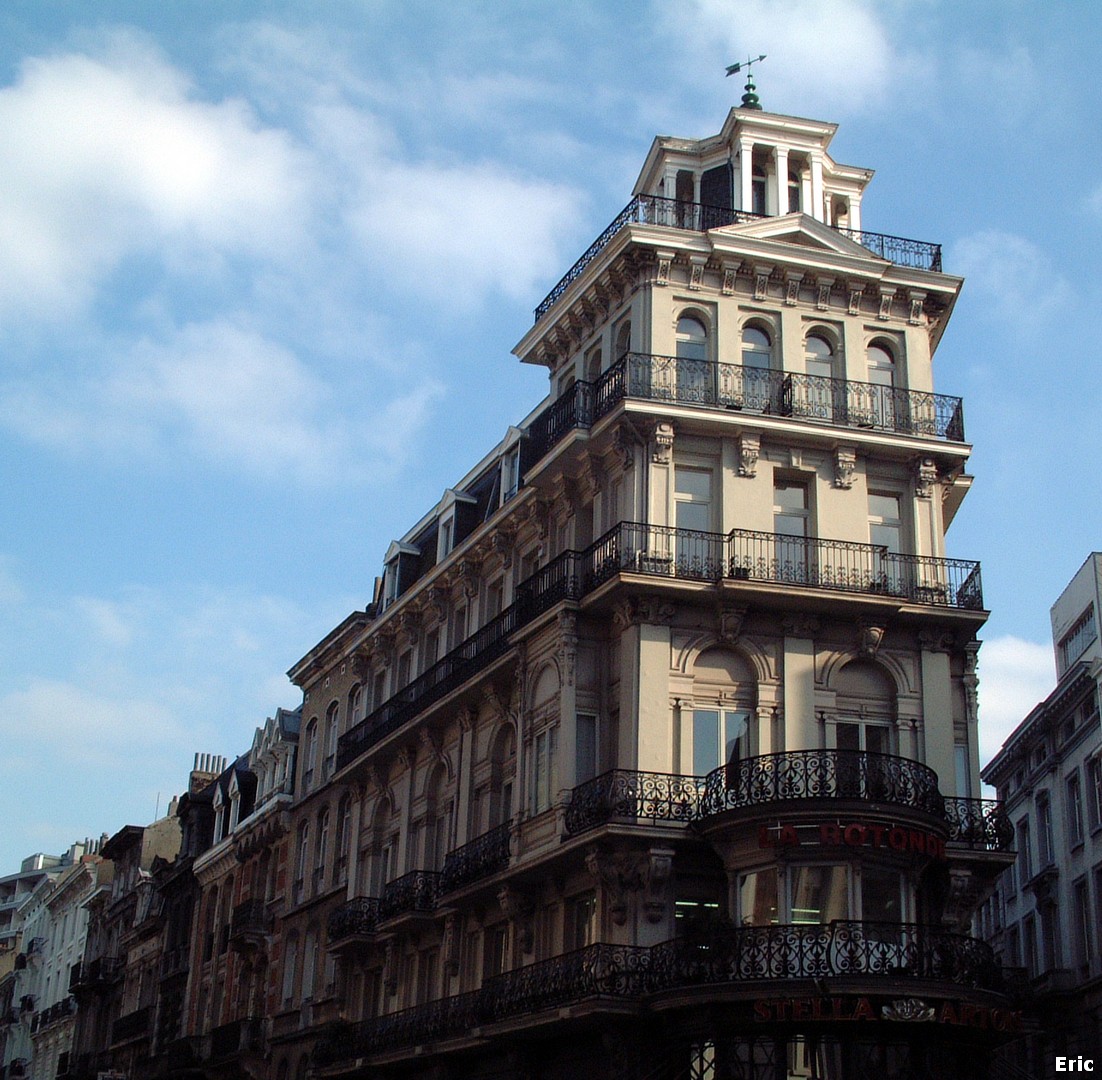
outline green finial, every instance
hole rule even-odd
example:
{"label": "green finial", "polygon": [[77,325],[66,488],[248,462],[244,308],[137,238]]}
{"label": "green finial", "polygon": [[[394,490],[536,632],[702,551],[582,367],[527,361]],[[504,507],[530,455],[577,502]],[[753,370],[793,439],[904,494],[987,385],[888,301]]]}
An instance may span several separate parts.
{"label": "green finial", "polygon": [[744,88],[745,92],[742,98],[741,107],[747,109],[762,111],[762,106],[758,97],[751,70],[751,65],[765,59],[765,53],[755,58],[750,58],[745,61],[728,66],[726,70],[727,76],[738,73],[745,68],[747,72],[747,81]]}

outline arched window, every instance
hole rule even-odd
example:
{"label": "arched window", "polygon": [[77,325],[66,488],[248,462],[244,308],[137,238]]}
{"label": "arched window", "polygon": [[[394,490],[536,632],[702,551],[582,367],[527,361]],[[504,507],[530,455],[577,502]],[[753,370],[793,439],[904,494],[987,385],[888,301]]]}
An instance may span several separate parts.
{"label": "arched window", "polygon": [[293,895],[295,903],[301,903],[305,898],[305,886],[309,856],[309,820],[303,820],[298,830]]}
{"label": "arched window", "polygon": [[755,753],[755,742],[752,720],[756,703],[756,680],[749,664],[740,654],[725,648],[711,648],[698,655],[693,668],[693,705],[691,729],[691,754],[693,775],[704,776],[722,765],[730,767]]}
{"label": "arched window", "polygon": [[517,760],[515,731],[511,724],[506,724],[497,733],[491,751],[490,817],[489,826],[494,827],[511,820],[514,812],[514,796]]}
{"label": "arched window", "polygon": [[315,717],[309,721],[306,732],[303,777],[303,791],[309,791],[313,785],[317,760],[319,732],[318,734],[319,720]]}
{"label": "arched window", "polygon": [[894,741],[896,698],[894,682],[883,668],[869,661],[855,660],[846,665],[839,674],[836,682],[837,700],[836,744],[838,749],[860,751],[877,754],[891,754],[895,752]]}
{"label": "arched window", "polygon": [[298,933],[293,931],[287,935],[284,951],[282,989],[282,999],[284,1006],[292,1005],[294,999],[294,990],[296,979],[296,974],[298,943]]}
{"label": "arched window", "polygon": [[339,705],[338,701],[333,701],[327,710],[325,734],[325,756],[323,774],[325,779],[331,777],[334,771],[339,733]]}
{"label": "arched window", "polygon": [[362,684],[357,683],[352,689],[349,694],[348,700],[347,725],[350,728],[364,718],[363,713],[363,702],[364,696]]}
{"label": "arched window", "polygon": [[329,807],[325,807],[318,813],[317,826],[317,837],[315,849],[315,860],[313,878],[313,892],[316,896],[323,889],[325,878],[325,870],[328,852],[330,821]]}
{"label": "arched window", "polygon": [[631,324],[630,320],[626,320],[619,325],[616,335],[615,354],[616,359],[620,359],[631,350]]}
{"label": "arched window", "polygon": [[443,764],[439,764],[434,770],[428,784],[428,812],[426,816],[425,855],[426,868],[439,871],[443,868],[444,860],[450,848],[452,817],[452,802],[446,795],[447,773]]}
{"label": "arched window", "polygon": [[338,808],[338,824],[336,856],[333,878],[334,885],[342,885],[347,883],[351,841],[351,819],[352,803],[351,796],[345,795],[340,801]]}
{"label": "arched window", "polygon": [[681,359],[698,360],[706,360],[708,353],[707,330],[700,318],[692,315],[684,315],[678,321],[676,331],[676,356]]}
{"label": "arched window", "polygon": [[378,805],[375,816],[374,843],[374,875],[373,890],[370,895],[381,896],[386,884],[396,876],[398,871],[397,860],[400,822],[396,808],[391,805],[388,799],[383,799]]}
{"label": "arched window", "polygon": [[772,341],[768,332],[763,328],[754,324],[749,324],[743,328],[742,337],[742,363],[744,367],[769,369],[772,365]]}
{"label": "arched window", "polygon": [[868,382],[880,386],[891,387],[895,385],[895,359],[891,351],[882,343],[872,343],[867,350],[868,370]]}
{"label": "arched window", "polygon": [[824,335],[812,333],[807,336],[805,344],[805,359],[806,371],[808,375],[826,378],[831,378],[834,374],[834,349],[832,344]]}

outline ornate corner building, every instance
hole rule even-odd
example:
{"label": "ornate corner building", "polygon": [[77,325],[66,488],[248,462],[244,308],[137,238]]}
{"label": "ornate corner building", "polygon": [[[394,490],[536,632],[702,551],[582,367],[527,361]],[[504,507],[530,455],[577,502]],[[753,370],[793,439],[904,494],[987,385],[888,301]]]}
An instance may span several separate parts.
{"label": "ornate corner building", "polygon": [[[742,107],[710,139],[656,139],[630,201],[539,306],[515,354],[548,370],[550,394],[388,549],[372,605],[350,615],[290,669],[304,703],[261,728],[248,755],[196,775],[179,805],[181,854],[150,869],[162,944],[149,947],[125,872],[85,961],[100,964],[76,989],[113,1010],[107,1069],[144,1080],[526,1078],[533,1080],[838,1080],[991,1077],[995,1048],[1019,1038],[1022,1020],[991,947],[969,934],[973,915],[1012,858],[1013,837],[998,804],[980,799],[975,666],[985,612],[978,563],[946,557],[945,533],[970,484],[961,400],[934,391],[931,363],[962,283],[942,270],[940,247],[865,230],[861,203],[871,172],[835,162],[828,151],[834,125]],[[127,973],[105,990],[104,962],[125,952]]]}

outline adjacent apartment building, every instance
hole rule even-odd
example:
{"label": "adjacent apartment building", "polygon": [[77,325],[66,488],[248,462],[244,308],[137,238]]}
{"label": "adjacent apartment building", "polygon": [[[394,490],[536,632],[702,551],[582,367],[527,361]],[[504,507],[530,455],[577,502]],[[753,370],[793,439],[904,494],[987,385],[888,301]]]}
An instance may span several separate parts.
{"label": "adjacent apartment building", "polygon": [[1102,1059],[1102,730],[1099,713],[1102,654],[1097,625],[1102,602],[1102,552],[1091,553],[1050,609],[1057,682],[1055,689],[1027,715],[983,772],[984,780],[996,787],[1015,831],[1016,861],[998,880],[997,890],[981,910],[980,927],[1007,965],[1022,968],[1037,998],[1039,1033],[1029,1044],[1035,1076],[1049,1076],[1057,1054]]}

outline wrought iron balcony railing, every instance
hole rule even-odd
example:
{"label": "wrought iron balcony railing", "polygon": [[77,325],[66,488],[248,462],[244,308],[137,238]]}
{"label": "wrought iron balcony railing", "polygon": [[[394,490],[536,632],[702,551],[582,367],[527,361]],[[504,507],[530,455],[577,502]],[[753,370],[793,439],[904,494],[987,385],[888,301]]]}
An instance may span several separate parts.
{"label": "wrought iron balcony railing", "polygon": [[439,892],[440,872],[416,870],[386,883],[378,908],[380,922],[403,914],[420,913],[429,913],[434,909]]}
{"label": "wrought iron balcony railing", "polygon": [[990,947],[985,942],[934,927],[844,920],[825,924],[781,925],[727,929],[648,947],[597,944],[486,979],[481,989],[352,1024],[336,1024],[316,1046],[315,1061],[322,1066],[469,1034],[474,1028],[589,999],[604,997],[642,1005],[654,994],[705,986],[746,986],[752,993],[778,981],[835,978],[864,981],[874,990],[879,981],[950,984],[956,988],[998,992],[1004,989],[1001,971]]}
{"label": "wrought iron balcony railing", "polygon": [[934,770],[920,762],[890,755],[849,750],[822,749],[782,752],[748,758],[728,764],[710,773],[705,780],[699,811],[702,820],[728,811],[792,800],[825,799],[855,800],[896,805],[943,817],[945,801],[938,789],[938,777]]}
{"label": "wrought iron balcony railing", "polygon": [[114,1023],[112,1029],[112,1042],[117,1043],[146,1037],[150,1034],[151,1008],[147,1006],[119,1017]]}
{"label": "wrought iron balcony railing", "polygon": [[589,428],[625,399],[644,400],[768,415],[853,429],[872,430],[964,443],[963,403],[959,397],[871,383],[706,360],[639,353],[626,353],[594,382],[576,382],[537,416],[529,426],[522,448],[521,469],[524,474],[573,430]]}
{"label": "wrought iron balcony railing", "polygon": [[507,868],[510,860],[510,846],[513,822],[509,820],[451,852],[446,856],[439,884],[439,893],[443,895],[493,875]]}
{"label": "wrought iron balcony railing", "polygon": [[624,571],[678,579],[717,581],[726,578],[890,596],[923,604],[982,611],[983,601],[978,562],[896,554],[879,545],[798,537],[736,529],[726,535],[632,522],[620,522],[583,551],[565,551],[516,587],[515,602],[339,738],[337,768],[345,768],[370,748],[508,652],[511,635],[563,600],[579,600],[617,573]]}
{"label": "wrought iron balcony railing", "polygon": [[76,1012],[76,1001],[71,997],[65,997],[47,1008],[36,1013],[32,1021],[32,1033],[36,1033],[48,1026],[72,1015]]}
{"label": "wrought iron balcony railing", "polygon": [[[765,215],[650,195],[638,195],[619,213],[535,309],[534,321],[538,322],[621,230],[629,224],[644,224],[700,232],[727,225],[758,220]],[[885,260],[904,266],[940,272],[942,268],[942,245],[883,234],[849,229],[835,226],[836,230]]]}
{"label": "wrought iron balcony railing", "polygon": [[1002,801],[970,798],[945,797],[944,801],[946,818],[949,824],[949,841],[972,849],[1002,852],[1012,851],[1014,846],[1014,830]]}
{"label": "wrought iron balcony railing", "polygon": [[379,920],[379,899],[374,897],[356,897],[340,905],[331,912],[328,924],[328,941],[332,945],[345,941],[349,938],[373,934]]}
{"label": "wrought iron balcony railing", "polygon": [[565,811],[564,829],[567,835],[576,835],[608,822],[641,823],[655,823],[666,822],[684,824],[697,818],[699,800],[703,791],[703,778],[698,777],[623,770],[608,771],[574,788]]}
{"label": "wrought iron balcony railing", "polygon": [[243,1052],[253,1052],[262,1050],[264,1045],[264,1017],[247,1017],[232,1021],[213,1029],[210,1036],[210,1060],[217,1060],[229,1058]]}
{"label": "wrought iron balcony railing", "polygon": [[190,953],[190,947],[187,943],[163,950],[160,970],[162,978],[168,978],[186,971],[189,965]]}

